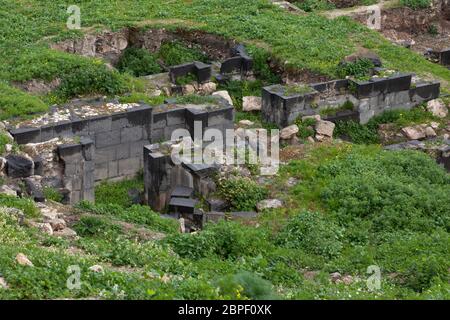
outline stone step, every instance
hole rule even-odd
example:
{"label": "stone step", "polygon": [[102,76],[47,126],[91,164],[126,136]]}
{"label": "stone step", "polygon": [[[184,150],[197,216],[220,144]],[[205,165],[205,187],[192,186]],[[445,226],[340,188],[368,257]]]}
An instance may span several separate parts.
{"label": "stone step", "polygon": [[172,213],[176,213],[193,214],[195,210],[195,206],[198,204],[198,200],[187,198],[173,197],[170,199],[169,206],[169,211]]}
{"label": "stone step", "polygon": [[189,187],[181,186],[176,186],[172,192],[171,195],[171,197],[180,198],[189,198],[193,197],[194,191],[194,189]]}

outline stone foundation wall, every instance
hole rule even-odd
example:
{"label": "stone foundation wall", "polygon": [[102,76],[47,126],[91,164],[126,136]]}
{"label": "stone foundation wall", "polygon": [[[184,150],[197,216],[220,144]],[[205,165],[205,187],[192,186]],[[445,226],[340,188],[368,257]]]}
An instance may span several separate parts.
{"label": "stone foundation wall", "polygon": [[57,137],[62,138],[87,138],[91,139],[95,148],[95,181],[122,179],[128,177],[134,176],[142,167],[142,147],[150,142],[152,131],[152,107],[145,105],[141,105],[126,111],[107,115],[96,116],[84,119],[74,119],[66,121],[35,128],[22,128],[9,130],[18,144],[35,143],[43,142]]}
{"label": "stone foundation wall", "polygon": [[177,164],[173,162],[169,149],[165,150],[158,144],[147,145],[143,148],[144,162],[144,183],[145,193],[144,197],[147,204],[157,211],[161,211],[165,209],[169,203],[173,190],[178,187],[184,187],[192,189],[195,193],[206,197],[214,189],[215,185],[209,176],[211,172],[216,170],[216,166],[187,164],[183,163]]}
{"label": "stone foundation wall", "polygon": [[[152,143],[167,141],[171,140],[173,131],[177,129],[187,129],[193,138],[196,120],[202,122],[202,134],[206,129],[213,128],[221,130],[224,135],[226,129],[234,128],[234,108],[226,103],[218,105],[164,105],[153,108],[144,104],[131,108],[126,111],[80,119],[76,119],[33,127],[23,127],[9,130],[18,144],[38,144],[57,138],[70,138],[73,143],[57,146],[58,154],[64,169],[62,173],[64,188],[68,190],[71,204],[82,200],[94,201],[94,184],[106,180],[114,181],[135,176],[144,166],[143,147]],[[161,164],[161,179],[170,174],[170,168]],[[154,186],[162,185],[154,192],[162,192],[160,197],[164,197],[164,180]],[[176,177],[182,176],[184,169],[178,168]],[[178,177],[170,185],[181,183]],[[190,188],[193,183],[187,183]]]}
{"label": "stone foundation wall", "polygon": [[81,143],[65,144],[59,145],[57,148],[57,153],[63,168],[62,181],[64,189],[68,191],[67,196],[67,203],[74,204],[82,200],[90,201],[94,201],[95,195],[94,186],[95,188],[95,160],[95,151],[94,142],[89,139],[82,139]]}
{"label": "stone foundation wall", "polygon": [[[336,110],[336,114],[329,117],[336,119],[341,119],[340,115],[345,113],[348,118],[357,118],[361,124],[366,123],[374,116],[387,110],[398,109],[410,109],[422,103],[439,97],[440,91],[440,84],[436,82],[422,82],[411,85],[412,74],[400,74],[387,78],[374,78],[369,81],[358,82],[347,79],[309,85],[301,90],[303,92],[295,93],[296,88],[290,88],[286,86],[276,85],[263,88],[262,97],[262,114],[265,121],[277,124],[280,127],[285,127],[294,123],[298,117],[320,114],[326,110]],[[349,101],[353,106],[353,110],[341,109]]]}

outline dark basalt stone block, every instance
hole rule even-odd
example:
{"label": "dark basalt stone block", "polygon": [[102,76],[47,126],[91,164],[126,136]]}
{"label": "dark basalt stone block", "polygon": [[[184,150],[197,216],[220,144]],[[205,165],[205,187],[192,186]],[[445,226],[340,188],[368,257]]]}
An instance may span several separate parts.
{"label": "dark basalt stone block", "polygon": [[44,168],[43,159],[39,156],[38,156],[33,159],[34,165],[34,175],[37,175],[42,176],[44,172]]}
{"label": "dark basalt stone block", "polygon": [[28,177],[34,174],[33,169],[34,165],[33,161],[27,158],[17,155],[8,155],[7,157],[6,155],[7,165],[7,175],[12,178],[23,178]]}
{"label": "dark basalt stone block", "polygon": [[437,82],[435,83],[431,83],[417,84],[416,88],[412,89],[411,88],[412,92],[416,94],[422,98],[428,100],[430,100],[438,98],[440,94],[440,84],[441,83]]}
{"label": "dark basalt stone block", "polygon": [[194,192],[195,191],[191,188],[183,186],[178,186],[172,191],[171,195],[172,197],[181,198],[190,198],[193,196]]}
{"label": "dark basalt stone block", "polygon": [[27,194],[31,196],[35,202],[43,202],[45,201],[45,197],[41,186],[35,181],[33,179],[27,178],[28,179],[24,179],[25,186]]}
{"label": "dark basalt stone block", "polygon": [[198,200],[192,199],[180,198],[176,197],[172,197],[169,203],[169,211],[175,213],[189,214],[193,214],[196,206],[198,202]]}
{"label": "dark basalt stone block", "polygon": [[82,152],[82,145],[73,143],[74,144],[65,144],[59,145],[57,149],[58,153],[58,155],[62,158],[69,157],[78,153]]}
{"label": "dark basalt stone block", "polygon": [[205,164],[189,164],[183,163],[182,165],[192,173],[202,178],[205,177],[210,176],[210,175],[218,170],[218,167],[213,165]]}
{"label": "dark basalt stone block", "polygon": [[194,134],[195,122],[201,122],[202,128],[202,136],[203,138],[203,133],[205,129],[208,125],[208,112],[204,110],[198,109],[186,109],[185,116],[186,122],[186,126],[192,138],[194,138]]}
{"label": "dark basalt stone block", "polygon": [[397,74],[399,75],[395,75],[388,78],[388,83],[387,92],[389,93],[409,90],[411,88],[411,84],[412,74]]}
{"label": "dark basalt stone block", "polygon": [[130,124],[134,126],[138,126],[151,125],[152,119],[152,107],[149,106],[144,104],[142,104],[138,107],[136,107],[128,111],[126,115],[128,120]]}
{"label": "dark basalt stone block", "polygon": [[64,137],[71,136],[73,135],[72,130],[72,122],[67,120],[68,121],[63,121],[58,123],[54,125],[54,136],[57,137]]}
{"label": "dark basalt stone block", "polygon": [[169,72],[169,76],[172,83],[176,83],[176,80],[180,77],[187,76],[185,75],[191,74],[195,75],[197,79],[198,83],[202,83],[210,81],[212,70],[211,65],[206,64],[201,62],[195,61],[195,62],[174,66],[170,67]]}
{"label": "dark basalt stone block", "polygon": [[253,65],[253,61],[250,57],[246,56],[235,56],[224,61],[221,65],[220,73],[223,74],[228,74],[237,71],[241,73],[246,73],[250,71],[251,71]]}
{"label": "dark basalt stone block", "polygon": [[223,212],[227,210],[229,205],[228,204],[225,200],[219,199],[207,199],[207,203],[210,211],[214,211]]}
{"label": "dark basalt stone block", "polygon": [[374,96],[378,94],[378,92],[374,90],[374,86],[375,86],[374,82],[368,81],[358,81],[350,80],[351,86],[354,91],[355,96],[360,99],[363,98],[368,98]]}
{"label": "dark basalt stone block", "polygon": [[226,217],[224,212],[209,212],[205,214],[206,218],[206,222],[219,222],[220,220],[224,220]]}
{"label": "dark basalt stone block", "polygon": [[13,137],[15,141],[19,144],[35,143],[40,142],[40,138],[41,134],[40,128],[19,128],[15,129],[11,129],[9,132]]}
{"label": "dark basalt stone block", "polygon": [[444,65],[445,66],[450,66],[450,48],[443,51],[441,51],[440,56],[440,64]]}
{"label": "dark basalt stone block", "polygon": [[347,79],[341,79],[339,80],[331,81],[319,83],[311,84],[310,86],[314,89],[319,92],[323,92],[332,89],[338,92],[345,91],[347,91],[349,86],[349,80]]}
{"label": "dark basalt stone block", "polygon": [[77,136],[83,135],[87,135],[89,131],[89,120],[85,119],[78,119],[72,121],[72,133]]}
{"label": "dark basalt stone block", "polygon": [[357,111],[347,110],[342,111],[338,112],[334,115],[330,115],[323,117],[323,120],[330,121],[334,123],[338,122],[339,121],[352,121],[359,122],[360,117],[360,113]]}

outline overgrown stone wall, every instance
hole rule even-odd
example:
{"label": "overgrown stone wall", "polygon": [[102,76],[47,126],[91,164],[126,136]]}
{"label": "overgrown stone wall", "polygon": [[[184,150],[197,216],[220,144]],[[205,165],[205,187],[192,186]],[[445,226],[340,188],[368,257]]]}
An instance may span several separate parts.
{"label": "overgrown stone wall", "polygon": [[324,113],[326,118],[332,119],[357,118],[361,124],[366,123],[374,116],[387,110],[398,109],[410,109],[422,103],[439,97],[440,91],[440,84],[436,82],[418,82],[411,84],[412,74],[399,74],[385,78],[373,78],[368,81],[339,80],[309,85],[302,87],[275,85],[263,88],[262,97],[262,114],[265,121],[274,123],[281,127],[285,127],[294,123],[297,118]]}
{"label": "overgrown stone wall", "polygon": [[[173,131],[177,129],[186,129],[193,138],[196,121],[201,121],[201,135],[207,129],[212,128],[219,129],[224,135],[226,129],[232,129],[234,125],[234,108],[226,102],[219,99],[217,104],[209,105],[185,105],[167,104],[155,107],[151,107],[144,104],[137,105],[125,111],[82,118],[71,116],[66,120],[54,123],[41,125],[37,122],[31,125],[15,128],[10,128],[10,132],[18,144],[30,146],[49,141],[55,138],[70,138],[70,143],[62,144],[57,147],[57,152],[63,168],[60,174],[63,181],[61,188],[67,189],[69,202],[76,203],[82,200],[94,200],[94,184],[106,180],[118,180],[135,176],[144,166],[144,160],[142,151],[144,146],[153,143],[171,140]],[[165,168],[167,174],[171,174],[169,168]],[[164,185],[160,190],[163,197]],[[174,180],[170,185],[176,184],[178,180]],[[177,169],[181,175],[183,170]]]}

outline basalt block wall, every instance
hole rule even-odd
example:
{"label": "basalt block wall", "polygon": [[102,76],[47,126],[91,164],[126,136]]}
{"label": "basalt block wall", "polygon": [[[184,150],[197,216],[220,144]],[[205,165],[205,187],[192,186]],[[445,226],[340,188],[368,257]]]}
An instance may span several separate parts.
{"label": "basalt block wall", "polygon": [[205,165],[188,165],[184,163],[174,163],[170,154],[161,151],[158,144],[147,145],[143,147],[144,157],[144,183],[145,195],[144,193],[145,202],[156,211],[161,211],[165,209],[168,204],[173,191],[177,187],[185,187],[192,188],[195,193],[207,197],[214,188],[210,187],[213,184],[209,174],[214,171],[216,167]]}
{"label": "basalt block wall", "polygon": [[94,162],[95,166],[94,176],[96,181],[120,179],[133,176],[143,167],[142,152],[142,147],[150,142],[152,131],[152,107],[145,105],[141,106],[121,112],[84,119],[75,119],[54,124],[47,125],[37,128],[22,128],[9,130],[18,144],[37,143],[47,141],[56,137],[80,138],[87,138],[91,139],[95,150]]}
{"label": "basalt block wall", "polygon": [[347,101],[351,101],[354,106],[353,112],[361,124],[367,123],[373,117],[387,110],[400,109],[410,109],[422,103],[439,97],[440,91],[440,83],[434,82],[419,83],[414,86],[411,85],[411,74],[401,74],[394,77],[388,78],[374,79],[364,82],[355,82],[351,80],[340,80],[310,85],[308,92],[288,95],[284,87],[276,85],[263,88],[262,97],[262,114],[265,121],[271,122],[283,127],[293,124],[298,117],[318,114],[325,109],[337,109]]}
{"label": "basalt block wall", "polygon": [[59,145],[57,149],[58,156],[63,165],[63,171],[62,180],[65,190],[67,190],[68,202],[71,204],[75,204],[82,200],[90,201],[94,201],[95,195],[94,186],[95,188],[95,161],[95,151],[94,142],[89,139],[83,139],[78,143]]}
{"label": "basalt block wall", "polygon": [[83,119],[75,119],[58,123],[46,125],[40,127],[11,129],[11,133],[18,144],[38,143],[47,141],[57,137],[66,137],[80,142],[58,147],[58,153],[64,165],[63,177],[65,186],[69,193],[70,203],[76,203],[82,200],[94,200],[94,184],[107,180],[114,181],[135,176],[144,167],[142,151],[144,146],[153,143],[171,140],[173,131],[177,129],[186,129],[193,137],[195,121],[202,121],[202,133],[207,129],[212,128],[219,129],[224,135],[226,129],[232,129],[234,121],[234,108],[228,105],[214,106],[206,109],[172,105],[164,105],[153,108],[144,104],[126,111]]}

